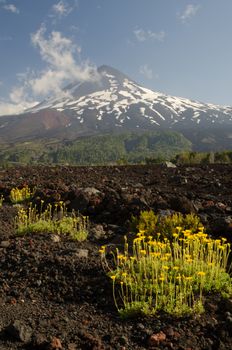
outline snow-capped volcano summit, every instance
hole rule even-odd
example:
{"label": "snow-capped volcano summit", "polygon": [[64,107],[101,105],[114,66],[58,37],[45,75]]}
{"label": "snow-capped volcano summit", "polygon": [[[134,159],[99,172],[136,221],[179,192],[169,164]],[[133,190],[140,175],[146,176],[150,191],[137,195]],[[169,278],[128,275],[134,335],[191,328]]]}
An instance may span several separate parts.
{"label": "snow-capped volcano summit", "polygon": [[139,85],[122,73],[115,69],[108,66],[101,66],[98,70],[99,78],[95,81],[70,84],[64,90],[66,96],[55,98],[51,98],[27,111],[36,112],[46,109],[50,109],[65,113],[74,118],[81,124],[86,124],[87,127],[91,118],[91,125],[94,119],[96,129],[117,128],[125,127],[134,129],[139,128],[159,127],[164,128],[182,128],[196,125],[207,126],[207,124],[222,124],[227,123],[232,125],[232,108],[215,105],[196,102],[188,99],[170,96],[147,89]]}
{"label": "snow-capped volcano summit", "polygon": [[[95,79],[85,82],[75,82],[69,85],[63,90],[61,95],[47,99],[20,116],[7,118],[0,118],[0,137],[8,134],[11,128],[18,123],[26,123],[28,132],[30,123],[36,123],[32,125],[33,135],[42,137],[54,135],[64,138],[74,138],[78,136],[117,131],[129,131],[162,130],[167,129],[180,131],[189,136],[200,134],[204,131],[215,130],[226,130],[229,136],[224,135],[231,143],[232,127],[232,107],[213,105],[167,95],[144,88],[119,71],[111,67],[105,65],[98,68]],[[22,134],[17,136],[25,137],[26,133],[22,127],[18,126],[18,131],[21,130]]]}

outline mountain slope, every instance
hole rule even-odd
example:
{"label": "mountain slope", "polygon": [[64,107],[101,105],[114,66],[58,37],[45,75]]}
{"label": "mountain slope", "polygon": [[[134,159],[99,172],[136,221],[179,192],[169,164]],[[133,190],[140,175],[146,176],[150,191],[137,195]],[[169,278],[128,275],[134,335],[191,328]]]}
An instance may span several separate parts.
{"label": "mountain slope", "polygon": [[[184,133],[195,145],[195,149],[215,149],[232,148],[232,107],[202,103],[183,98],[171,96],[149,90],[139,85],[122,73],[115,69],[107,66],[101,66],[98,70],[99,78],[94,81],[73,83],[66,87],[61,95],[46,100],[17,117],[0,117],[0,140],[22,138],[29,139],[36,136],[36,129],[39,137],[55,137],[59,139],[74,139],[79,136],[99,134],[107,132],[142,131],[153,130],[175,130]],[[28,127],[23,130],[24,122]],[[22,130],[18,134],[17,130]]]}
{"label": "mountain slope", "polygon": [[183,98],[170,96],[150,90],[140,86],[123,74],[115,69],[105,66],[101,66],[98,70],[101,76],[100,80],[96,82],[89,82],[74,84],[69,86],[64,90],[71,96],[55,99],[49,99],[38,106],[31,109],[32,112],[47,108],[70,114],[78,119],[80,124],[88,124],[89,120],[87,114],[93,114],[95,119],[96,125],[101,129],[106,127],[101,124],[107,124],[114,128],[125,126],[136,128],[142,128],[148,125],[152,126],[167,127],[177,127],[179,123],[181,127],[200,124],[202,126],[210,124],[232,124],[232,108],[209,104],[200,103]]}

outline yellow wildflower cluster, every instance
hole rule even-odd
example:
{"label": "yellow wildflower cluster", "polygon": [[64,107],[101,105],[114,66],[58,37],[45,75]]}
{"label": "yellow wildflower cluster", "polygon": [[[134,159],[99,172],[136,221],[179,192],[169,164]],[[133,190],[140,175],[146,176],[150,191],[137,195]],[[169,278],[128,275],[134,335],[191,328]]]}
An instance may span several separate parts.
{"label": "yellow wildflower cluster", "polygon": [[49,203],[42,211],[43,205],[43,201],[41,201],[40,211],[36,209],[38,207],[30,205],[28,209],[22,208],[19,209],[15,221],[16,232],[19,234],[24,234],[32,232],[65,234],[65,233],[69,234],[72,238],[77,240],[82,241],[86,239],[88,234],[89,224],[88,217],[83,216],[79,214],[77,216],[74,211],[68,216],[67,210],[65,204],[61,201],[55,204],[54,207]]}
{"label": "yellow wildflower cluster", "polygon": [[[224,238],[216,240],[211,239],[204,231],[204,227],[200,227],[197,233],[193,233],[190,229],[183,230],[179,225],[175,230],[172,239],[165,238],[161,241],[159,233],[155,239],[151,236],[146,236],[144,230],[140,230],[133,242],[131,249],[132,253],[130,255],[126,238],[123,253],[116,250],[115,259],[116,269],[110,272],[110,276],[113,281],[113,291],[116,305],[118,308],[115,296],[115,283],[120,285],[120,296],[122,307],[118,310],[123,314],[130,313],[136,305],[136,309],[140,305],[142,309],[149,313],[154,313],[161,309],[171,313],[178,314],[197,312],[203,308],[202,303],[202,292],[211,290],[228,292],[232,294],[232,284],[230,276],[226,271],[230,249],[230,245]],[[105,248],[100,249],[102,261],[106,263]]]}
{"label": "yellow wildflower cluster", "polygon": [[34,190],[30,190],[30,189],[27,184],[26,186],[20,189],[18,187],[14,188],[11,189],[10,194],[10,199],[12,202],[13,203],[18,203],[22,202],[31,198],[34,192]]}

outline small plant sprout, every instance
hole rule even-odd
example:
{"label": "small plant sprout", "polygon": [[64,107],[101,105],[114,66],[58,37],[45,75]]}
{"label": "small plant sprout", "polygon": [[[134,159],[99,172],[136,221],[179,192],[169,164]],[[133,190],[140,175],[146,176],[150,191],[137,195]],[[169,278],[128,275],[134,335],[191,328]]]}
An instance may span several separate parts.
{"label": "small plant sprout", "polygon": [[69,216],[65,204],[62,202],[57,203],[53,206],[50,204],[48,204],[43,211],[43,201],[41,201],[40,210],[38,210],[36,206],[34,207],[30,204],[29,209],[21,208],[19,209],[15,221],[16,232],[21,235],[33,232],[46,233],[68,234],[74,239],[80,241],[84,241],[87,237],[89,228],[89,224],[88,217],[82,216],[81,214],[77,214],[73,211]]}
{"label": "small plant sprout", "polygon": [[4,199],[3,195],[0,195],[0,207],[2,207]]}
{"label": "small plant sprout", "polygon": [[28,200],[33,196],[34,192],[34,190],[30,190],[30,189],[27,185],[22,188],[21,189],[17,187],[11,189],[10,194],[10,198],[11,202],[16,204],[19,203],[24,202],[22,201]]}
{"label": "small plant sprout", "polygon": [[159,234],[156,239],[146,235],[144,230],[139,231],[136,237],[133,241],[131,249],[131,254],[128,253],[128,245],[126,239],[123,252],[116,251],[114,255],[115,267],[111,270],[107,264],[105,251],[104,247],[100,249],[101,258],[104,266],[108,268],[108,273],[113,281],[113,294],[116,306],[121,316],[125,317],[139,313],[150,315],[154,314],[162,310],[168,313],[182,316],[186,314],[199,313],[204,312],[203,303],[203,294],[209,292],[219,292],[225,297],[230,297],[232,294],[232,280],[227,272],[227,268],[230,251],[230,245],[224,238],[216,240],[211,239],[204,231],[203,227],[194,234],[190,228],[185,230],[177,226],[172,238],[161,240]]}

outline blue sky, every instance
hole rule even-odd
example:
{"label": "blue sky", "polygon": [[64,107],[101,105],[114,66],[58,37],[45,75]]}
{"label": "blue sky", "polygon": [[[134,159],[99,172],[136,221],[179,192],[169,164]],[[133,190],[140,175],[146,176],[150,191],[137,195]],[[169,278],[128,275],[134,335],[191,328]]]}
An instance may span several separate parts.
{"label": "blue sky", "polygon": [[110,65],[122,71],[139,83],[154,90],[169,94],[217,104],[232,105],[232,23],[231,19],[232,7],[232,0],[79,0],[0,0],[0,115],[18,112],[54,93],[58,93],[62,87],[73,80],[89,80],[97,66],[104,64]]}

